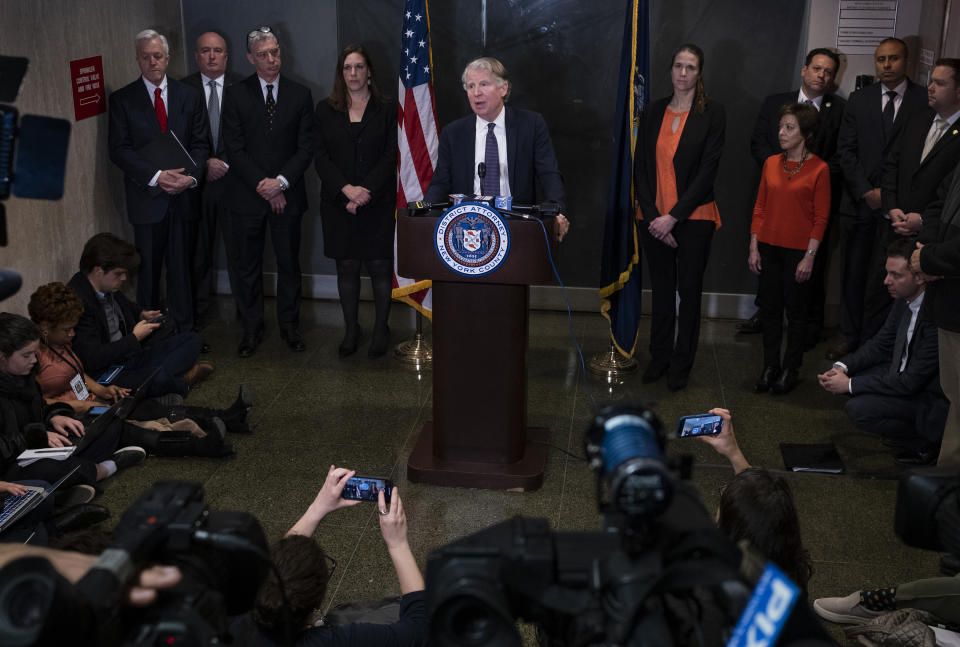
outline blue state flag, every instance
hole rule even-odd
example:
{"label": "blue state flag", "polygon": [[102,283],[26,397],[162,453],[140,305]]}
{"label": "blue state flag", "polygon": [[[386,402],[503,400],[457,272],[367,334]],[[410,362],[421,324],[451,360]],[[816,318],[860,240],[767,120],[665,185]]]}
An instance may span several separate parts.
{"label": "blue state flag", "polygon": [[641,289],[640,250],[636,225],[633,182],[633,161],[638,123],[649,96],[649,11],[648,0],[628,0],[620,67],[614,131],[614,158],[610,176],[601,264],[601,314],[609,321],[611,339],[618,351],[626,357],[632,357],[636,349],[641,311]]}

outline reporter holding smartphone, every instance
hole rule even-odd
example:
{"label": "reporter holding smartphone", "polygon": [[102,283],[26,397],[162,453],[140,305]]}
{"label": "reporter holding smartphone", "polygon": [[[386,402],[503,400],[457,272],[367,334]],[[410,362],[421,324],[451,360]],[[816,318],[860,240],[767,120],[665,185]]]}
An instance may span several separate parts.
{"label": "reporter holding smartphone", "polygon": [[341,494],[348,481],[356,472],[331,465],[322,488],[306,511],[281,540],[272,547],[271,556],[283,582],[289,613],[284,610],[285,602],[278,586],[276,573],[271,573],[262,586],[253,612],[234,622],[231,627],[235,645],[265,647],[277,645],[318,646],[324,645],[381,646],[410,646],[426,644],[428,629],[424,593],[424,580],[408,543],[406,516],[398,490],[394,487],[387,507],[382,490],[378,497],[378,514],[381,532],[396,573],[402,597],[397,620],[390,624],[357,623],[341,626],[311,626],[312,615],[321,607],[336,564],[330,560],[312,536],[323,518],[335,510],[356,505],[362,501],[342,499]]}

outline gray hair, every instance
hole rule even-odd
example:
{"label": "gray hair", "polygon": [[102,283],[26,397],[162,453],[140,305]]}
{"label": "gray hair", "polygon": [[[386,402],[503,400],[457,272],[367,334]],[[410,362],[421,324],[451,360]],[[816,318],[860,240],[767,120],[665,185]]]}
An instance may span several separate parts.
{"label": "gray hair", "polygon": [[249,32],[246,38],[246,45],[248,53],[252,53],[253,49],[253,45],[257,42],[271,38],[275,41],[278,47],[280,46],[279,40],[275,32],[268,26],[261,26]]}
{"label": "gray hair", "polygon": [[145,29],[137,34],[135,38],[136,47],[139,50],[140,43],[144,41],[148,41],[156,39],[160,39],[165,54],[169,55],[169,45],[166,37],[153,29]]}
{"label": "gray hair", "polygon": [[468,71],[487,71],[494,77],[497,87],[501,87],[506,84],[508,86],[504,100],[509,98],[511,89],[507,71],[504,65],[497,59],[490,57],[481,57],[469,62],[464,69],[461,79],[464,88],[466,91],[466,76]]}

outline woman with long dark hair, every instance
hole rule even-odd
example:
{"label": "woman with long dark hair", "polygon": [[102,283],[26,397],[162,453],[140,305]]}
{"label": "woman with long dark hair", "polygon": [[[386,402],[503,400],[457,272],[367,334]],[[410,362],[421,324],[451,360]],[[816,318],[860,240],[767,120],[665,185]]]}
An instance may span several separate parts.
{"label": "woman with long dark hair", "polygon": [[388,324],[392,287],[394,212],[396,191],[397,127],[395,108],[384,99],[376,85],[372,60],[363,45],[348,45],[341,51],[335,71],[333,91],[329,97],[318,103],[316,110],[315,166],[321,181],[321,214],[324,238],[324,255],[336,260],[338,289],[345,326],[345,335],[337,353],[342,359],[356,352],[361,335],[358,317],[361,262],[365,265],[371,279],[376,312],[372,338],[368,353],[371,358],[382,356],[389,347],[389,329]]}
{"label": "woman with long dark hair", "polygon": [[[713,192],[713,186],[724,141],[725,113],[721,105],[707,98],[703,82],[704,53],[696,45],[684,44],[675,51],[671,60],[672,94],[653,103],[641,118],[635,152],[635,179],[641,240],[647,261],[653,292],[650,350],[651,361],[643,375],[643,383],[653,383],[667,373],[670,391],[686,388],[698,345],[702,286],[713,234],[721,223]],[[674,295],[680,295],[679,314]]]}

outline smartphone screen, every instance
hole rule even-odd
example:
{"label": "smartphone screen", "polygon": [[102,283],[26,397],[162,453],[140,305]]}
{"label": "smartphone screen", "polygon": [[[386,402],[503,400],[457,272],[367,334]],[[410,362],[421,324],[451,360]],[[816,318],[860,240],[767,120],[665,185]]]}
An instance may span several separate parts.
{"label": "smartphone screen", "polygon": [[386,505],[390,505],[390,494],[394,485],[389,479],[380,477],[359,476],[355,476],[349,479],[342,492],[341,497],[345,499],[375,502],[378,502],[378,494],[381,490],[384,491]]}
{"label": "smartphone screen", "polygon": [[699,414],[682,417],[679,421],[676,434],[678,438],[682,438],[709,435],[718,435],[722,430],[723,420],[721,416],[712,414]]}
{"label": "smartphone screen", "polygon": [[104,406],[95,406],[90,409],[89,412],[92,415],[99,415],[104,413],[108,411],[110,407]]}

